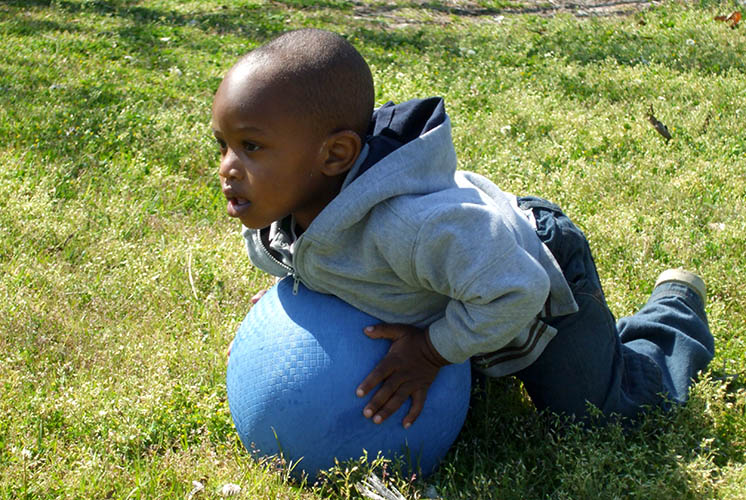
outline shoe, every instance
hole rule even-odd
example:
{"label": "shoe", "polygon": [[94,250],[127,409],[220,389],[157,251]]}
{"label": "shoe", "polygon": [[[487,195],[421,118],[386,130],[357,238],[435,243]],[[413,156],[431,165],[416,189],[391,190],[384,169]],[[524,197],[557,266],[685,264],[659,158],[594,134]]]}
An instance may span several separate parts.
{"label": "shoe", "polygon": [[667,282],[675,282],[683,284],[697,293],[702,300],[702,304],[706,303],[706,287],[704,282],[701,277],[691,272],[681,269],[668,269],[659,276],[655,284],[655,287]]}

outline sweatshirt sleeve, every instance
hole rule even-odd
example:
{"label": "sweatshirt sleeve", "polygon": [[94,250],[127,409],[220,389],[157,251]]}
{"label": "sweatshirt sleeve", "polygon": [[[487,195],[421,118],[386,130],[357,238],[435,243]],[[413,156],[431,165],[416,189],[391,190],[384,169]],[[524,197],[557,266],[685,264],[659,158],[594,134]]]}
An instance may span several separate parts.
{"label": "sweatshirt sleeve", "polygon": [[422,286],[449,297],[444,316],[429,326],[431,342],[437,351],[450,362],[459,363],[476,354],[496,351],[511,342],[541,311],[549,292],[549,278],[539,263],[519,245],[513,232],[492,206],[460,204],[455,206],[439,208],[430,215],[419,229],[413,249],[412,271]]}

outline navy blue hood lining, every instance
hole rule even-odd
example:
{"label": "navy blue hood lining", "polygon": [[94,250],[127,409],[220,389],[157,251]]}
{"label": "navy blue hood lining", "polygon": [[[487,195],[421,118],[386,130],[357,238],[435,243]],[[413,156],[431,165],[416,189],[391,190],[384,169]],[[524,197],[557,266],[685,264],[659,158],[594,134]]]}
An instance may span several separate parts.
{"label": "navy blue hood lining", "polygon": [[443,98],[437,97],[424,99],[413,99],[397,105],[390,101],[374,111],[366,140],[369,147],[368,155],[357,172],[357,177],[397,149],[444,123],[446,118],[445,108]]}

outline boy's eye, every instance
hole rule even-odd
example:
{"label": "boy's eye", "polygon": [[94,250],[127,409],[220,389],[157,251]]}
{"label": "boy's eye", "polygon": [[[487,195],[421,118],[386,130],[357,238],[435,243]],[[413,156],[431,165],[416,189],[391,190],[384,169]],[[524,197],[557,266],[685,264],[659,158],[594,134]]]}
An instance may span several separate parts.
{"label": "boy's eye", "polygon": [[217,138],[215,139],[221,150],[224,150],[226,147],[226,142],[221,139]]}
{"label": "boy's eye", "polygon": [[251,152],[257,151],[259,148],[259,146],[253,143],[247,141],[243,143],[243,145],[246,151]]}

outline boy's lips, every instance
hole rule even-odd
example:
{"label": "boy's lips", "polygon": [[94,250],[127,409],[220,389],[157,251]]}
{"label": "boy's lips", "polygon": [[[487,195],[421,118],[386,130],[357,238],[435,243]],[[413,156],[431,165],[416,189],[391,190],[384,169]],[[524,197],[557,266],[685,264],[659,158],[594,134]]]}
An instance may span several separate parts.
{"label": "boy's lips", "polygon": [[249,200],[241,198],[228,198],[227,209],[227,213],[232,217],[239,217],[251,206],[251,202]]}

